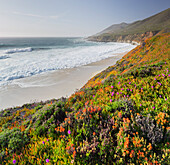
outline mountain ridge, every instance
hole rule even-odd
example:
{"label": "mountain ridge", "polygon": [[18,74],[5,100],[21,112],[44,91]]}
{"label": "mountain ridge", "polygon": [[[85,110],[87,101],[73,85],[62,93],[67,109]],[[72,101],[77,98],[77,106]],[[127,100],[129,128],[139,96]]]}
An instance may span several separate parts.
{"label": "mountain ridge", "polygon": [[95,35],[88,37],[88,40],[102,42],[111,42],[115,41],[120,42],[135,42],[142,43],[145,39],[153,36],[159,33],[170,32],[170,8],[167,9],[150,17],[146,18],[142,20],[139,20],[129,24],[124,22],[119,24],[116,24],[112,25],[100,32]]}
{"label": "mountain ridge", "polygon": [[97,35],[105,33],[111,33],[113,31],[117,30],[122,29],[127,26],[128,26],[128,23],[123,22],[119,24],[114,24],[110,26],[102,31],[98,33],[97,34]]}

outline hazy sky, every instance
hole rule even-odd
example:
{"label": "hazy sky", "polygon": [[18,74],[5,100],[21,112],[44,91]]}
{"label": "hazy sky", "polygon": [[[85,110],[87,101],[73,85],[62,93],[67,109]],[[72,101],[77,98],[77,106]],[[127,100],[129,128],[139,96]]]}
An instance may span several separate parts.
{"label": "hazy sky", "polygon": [[0,37],[40,37],[49,36],[53,37],[70,36],[88,36],[96,33],[100,31],[113,24],[124,22],[130,23],[131,22],[148,17],[164,10],[170,7],[170,0],[0,0]]}

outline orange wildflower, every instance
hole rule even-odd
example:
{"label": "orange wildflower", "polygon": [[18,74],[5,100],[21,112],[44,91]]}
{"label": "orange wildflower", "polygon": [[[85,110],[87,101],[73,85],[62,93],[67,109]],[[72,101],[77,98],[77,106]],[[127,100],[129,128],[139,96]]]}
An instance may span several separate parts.
{"label": "orange wildflower", "polygon": [[70,146],[68,146],[67,145],[66,150],[69,150],[70,148]]}
{"label": "orange wildflower", "polygon": [[150,142],[149,145],[147,147],[150,151],[152,148],[152,146]]}
{"label": "orange wildflower", "polygon": [[83,113],[86,113],[86,109],[83,109]]}
{"label": "orange wildflower", "polygon": [[120,112],[118,112],[118,117],[121,118],[122,117],[122,113]]}
{"label": "orange wildflower", "polygon": [[134,155],[134,150],[131,150],[130,155],[131,159]]}
{"label": "orange wildflower", "polygon": [[76,151],[73,152],[73,157],[75,157]]}

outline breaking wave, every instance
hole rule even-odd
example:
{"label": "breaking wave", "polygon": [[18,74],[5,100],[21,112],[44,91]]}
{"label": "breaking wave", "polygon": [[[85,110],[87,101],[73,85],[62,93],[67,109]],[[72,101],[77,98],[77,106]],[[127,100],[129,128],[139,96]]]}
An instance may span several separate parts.
{"label": "breaking wave", "polygon": [[5,54],[11,54],[21,52],[32,52],[33,50],[33,48],[29,47],[27,48],[20,48],[10,49],[5,51]]}
{"label": "breaking wave", "polygon": [[[75,47],[57,48],[49,48],[48,51],[45,47],[43,48],[35,48],[29,47],[25,48],[21,48],[6,50],[6,54],[8,54],[17,53],[9,57],[8,55],[4,55],[0,56],[0,59],[5,59],[6,57],[6,61],[0,60],[0,86],[5,83],[11,82],[13,80],[40,74],[41,73],[45,73],[51,71],[62,69],[78,67],[80,66],[89,64],[93,62],[99,61],[106,58],[114,56],[114,54],[129,51],[134,48],[135,48],[135,46],[127,43],[97,43],[95,44],[93,43],[90,45],[86,43],[83,45]],[[30,52],[28,57],[28,53],[23,53],[26,52]],[[75,42],[80,42],[76,40]],[[34,50],[38,50],[39,51],[34,51]]]}

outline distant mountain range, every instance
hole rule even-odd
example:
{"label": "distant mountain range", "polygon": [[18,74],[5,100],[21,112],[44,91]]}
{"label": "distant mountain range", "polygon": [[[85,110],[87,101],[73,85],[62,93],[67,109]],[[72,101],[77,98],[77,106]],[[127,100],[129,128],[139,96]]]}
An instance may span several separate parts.
{"label": "distant mountain range", "polygon": [[129,24],[124,22],[119,24],[115,24],[109,27],[93,36],[91,36],[88,38],[89,40],[98,41],[102,41],[106,42],[110,41],[127,42],[140,42],[149,37],[151,37],[160,32],[170,32],[170,8],[167,9],[157,14],[147,18],[146,19],[137,21]]}

